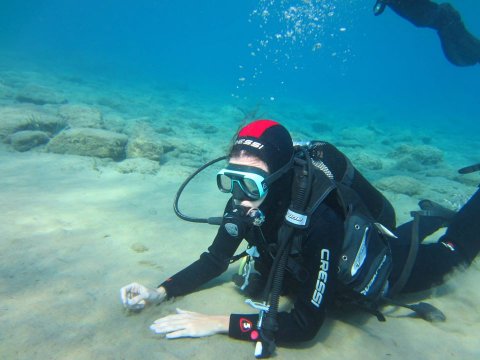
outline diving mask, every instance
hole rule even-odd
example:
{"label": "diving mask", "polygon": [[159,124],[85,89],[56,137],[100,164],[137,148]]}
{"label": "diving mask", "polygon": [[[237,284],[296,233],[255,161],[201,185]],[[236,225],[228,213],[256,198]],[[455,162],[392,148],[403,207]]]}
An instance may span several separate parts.
{"label": "diving mask", "polygon": [[227,167],[218,172],[217,177],[217,184],[220,191],[233,194],[234,199],[239,200],[258,200],[266,196],[270,185],[277,180],[291,169],[294,161],[293,155],[289,162],[273,173],[269,174],[260,168],[249,166],[234,164],[230,163]]}
{"label": "diving mask", "polygon": [[235,199],[242,200],[257,200],[262,198],[268,193],[268,186],[266,181],[269,176],[267,172],[255,167],[232,164],[229,164],[226,168],[221,170],[217,175],[217,185],[220,191],[233,194]]}

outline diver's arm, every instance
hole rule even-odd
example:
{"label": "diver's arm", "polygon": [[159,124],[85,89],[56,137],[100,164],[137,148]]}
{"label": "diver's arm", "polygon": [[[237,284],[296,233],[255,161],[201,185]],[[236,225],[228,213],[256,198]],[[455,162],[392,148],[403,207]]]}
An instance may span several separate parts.
{"label": "diver's arm", "polygon": [[[198,260],[165,281],[156,288],[150,288],[135,282],[127,285],[120,289],[120,295],[122,303],[127,309],[136,310],[142,310],[146,304],[159,304],[164,300],[176,296],[184,295],[193,291],[200,286],[224,272],[228,267],[230,258],[232,257],[242,240],[231,237],[222,225],[219,229],[212,245],[209,247],[208,252],[203,253]],[[225,211],[230,211],[231,207],[231,201],[228,201]]]}
{"label": "diver's arm", "polygon": [[120,295],[123,305],[127,308],[133,310],[140,310],[144,308],[146,304],[158,304],[172,297],[188,294],[210,280],[218,276],[228,268],[229,262],[240,242],[224,237],[221,230],[215,240],[208,252],[203,253],[198,260],[193,263],[159,285],[156,289],[147,287],[136,282],[128,284],[120,289]]}
{"label": "diver's arm", "polygon": [[[277,319],[279,328],[275,337],[277,342],[282,343],[304,341],[311,340],[316,334],[324,321],[326,306],[333,296],[332,284],[333,271],[336,248],[343,238],[343,223],[337,214],[328,209],[320,214],[308,235],[305,250],[307,255],[305,265],[310,274],[315,274],[309,277],[297,296],[294,309],[290,312],[280,312]],[[243,340],[257,341],[259,334],[257,327],[259,314],[233,314],[229,316],[208,315],[177,309],[177,314],[169,315],[155,321],[150,328],[158,334],[165,334],[167,338],[192,337],[201,337],[221,333],[227,333],[231,337]]]}
{"label": "diver's arm", "polygon": [[[229,235],[222,223],[212,244],[207,251],[202,254],[199,259],[159,285],[165,289],[167,294],[167,298],[184,295],[193,291],[202,285],[223,273],[228,267],[230,259],[234,254],[242,240]],[[230,211],[231,207],[230,201],[226,207],[225,212]]]}
{"label": "diver's arm", "polygon": [[163,287],[166,291],[168,298],[185,295],[193,291],[202,285],[223,273],[228,267],[229,262],[228,261],[233,253],[229,256],[223,257],[219,257],[213,254],[209,251],[202,254],[198,260],[193,263],[160,284],[159,287]]}

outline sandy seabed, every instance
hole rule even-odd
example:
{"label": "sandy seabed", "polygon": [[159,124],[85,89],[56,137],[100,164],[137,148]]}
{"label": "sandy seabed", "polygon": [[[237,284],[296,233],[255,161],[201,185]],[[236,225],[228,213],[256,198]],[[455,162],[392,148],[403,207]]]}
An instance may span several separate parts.
{"label": "sandy seabed", "polygon": [[[49,153],[40,149],[18,153],[4,143],[0,148],[0,359],[217,359],[253,359],[254,346],[250,343],[234,340],[222,335],[199,339],[167,340],[151,332],[148,327],[155,320],[180,308],[212,314],[222,314],[252,312],[230,281],[235,264],[222,276],[193,294],[171,300],[159,306],[150,307],[139,313],[127,313],[120,304],[119,289],[133,280],[153,287],[195,260],[210,244],[216,232],[216,227],[183,222],[174,215],[172,208],[174,195],[182,181],[197,165],[221,152],[208,141],[213,136],[220,138],[223,147],[239,124],[230,117],[235,111],[219,106],[223,114],[214,113],[209,106],[192,100],[188,93],[179,98],[169,90],[137,97],[118,89],[98,92],[96,83],[84,82],[72,77],[51,79],[37,73],[24,74],[10,71],[2,73],[3,96],[0,106],[20,107],[14,94],[26,83],[38,83],[65,90],[71,104],[80,103],[102,111],[105,120],[123,116],[125,128],[136,121],[142,130],[145,122],[150,126],[160,123],[156,130],[175,135],[176,127],[191,148],[192,143],[200,150],[187,159],[173,157],[161,163],[159,172],[153,174],[117,172],[114,161],[100,161],[91,157]],[[443,285],[412,300],[425,299],[442,310],[448,318],[445,323],[431,323],[411,317],[407,310],[385,308],[387,320],[384,324],[363,313],[331,314],[314,341],[299,346],[277,349],[277,359],[480,359],[478,336],[480,332],[480,268],[477,260],[467,271],[455,274]],[[332,130],[320,122],[298,126],[301,111],[292,106],[280,112],[292,120],[287,125],[297,138],[310,139],[326,135],[329,141],[341,140],[349,155],[364,155],[362,163],[368,165],[380,159],[385,166],[376,172],[385,175],[403,175],[407,172],[385,155],[402,142],[419,144],[426,133],[413,128],[408,135],[398,134],[396,129],[348,128],[342,130],[341,126],[350,126],[346,114],[328,113],[338,127]],[[452,194],[461,194],[463,200],[475,190],[476,176],[471,184],[459,183],[454,177],[446,179],[442,176],[460,163],[467,165],[478,160],[470,149],[478,149],[477,140],[437,133],[429,136],[447,155],[448,160],[430,168],[432,175],[410,170],[409,177],[418,176],[424,187],[423,192],[413,196],[385,191],[395,205],[400,222],[405,221],[421,195],[435,200],[450,199]],[[226,196],[216,190],[212,174],[199,179],[186,193],[184,208],[196,216],[221,215]],[[44,105],[31,110],[41,114],[38,109],[56,111],[56,105]],[[359,148],[357,144],[365,142],[365,136],[371,136],[368,149]],[[165,125],[154,114],[163,114],[170,121]],[[315,112],[303,118],[321,118],[322,112]],[[207,119],[216,119],[212,130]],[[161,94],[163,103],[152,102]],[[347,138],[356,133],[360,140]],[[115,117],[108,117],[113,108]]]}
{"label": "sandy seabed", "polygon": [[[200,291],[133,314],[124,311],[119,300],[119,288],[133,280],[153,286],[194,260],[209,244],[215,232],[215,227],[184,223],[173,215],[172,203],[179,181],[168,168],[156,175],[122,174],[106,167],[100,169],[87,157],[28,152],[20,153],[0,152],[0,225],[2,230],[0,246],[0,291],[2,300],[0,304],[0,353],[2,359],[185,359],[189,358],[212,359],[226,353],[230,359],[253,359],[253,345],[220,335],[201,339],[166,340],[152,333],[148,327],[156,319],[173,312],[176,307],[213,314],[251,311],[229,281],[232,270]],[[278,348],[277,358],[310,359],[318,357],[329,359],[364,358],[379,359],[477,359],[480,353],[478,334],[480,330],[479,291],[478,283],[480,268],[475,264],[464,273],[455,275],[444,285],[425,295],[430,302],[444,311],[448,318],[447,322],[434,324],[408,317],[408,311],[387,309],[387,321],[381,324],[372,316],[361,314],[330,317],[314,341],[296,348]],[[212,215],[221,210],[221,201],[204,203],[198,195],[195,206]]]}

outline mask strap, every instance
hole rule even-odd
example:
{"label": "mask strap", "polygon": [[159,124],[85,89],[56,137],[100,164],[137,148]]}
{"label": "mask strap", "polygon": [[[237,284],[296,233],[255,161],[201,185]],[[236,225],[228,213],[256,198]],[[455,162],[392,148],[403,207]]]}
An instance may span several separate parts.
{"label": "mask strap", "polygon": [[291,169],[293,165],[295,159],[295,155],[292,155],[292,156],[288,163],[283,166],[278,170],[269,176],[265,179],[265,183],[269,186],[281,177]]}

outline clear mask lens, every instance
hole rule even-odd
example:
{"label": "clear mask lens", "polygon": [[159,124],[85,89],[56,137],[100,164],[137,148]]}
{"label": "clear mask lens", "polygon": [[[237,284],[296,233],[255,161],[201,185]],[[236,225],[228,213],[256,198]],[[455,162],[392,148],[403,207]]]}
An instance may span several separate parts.
{"label": "clear mask lens", "polygon": [[[217,184],[220,191],[233,193],[235,197],[244,200],[258,200],[266,194],[267,190],[264,182],[265,178],[268,174],[259,169],[255,172],[250,172],[235,170],[231,170],[227,168],[220,171],[217,175]],[[261,175],[256,172],[263,172]]]}

